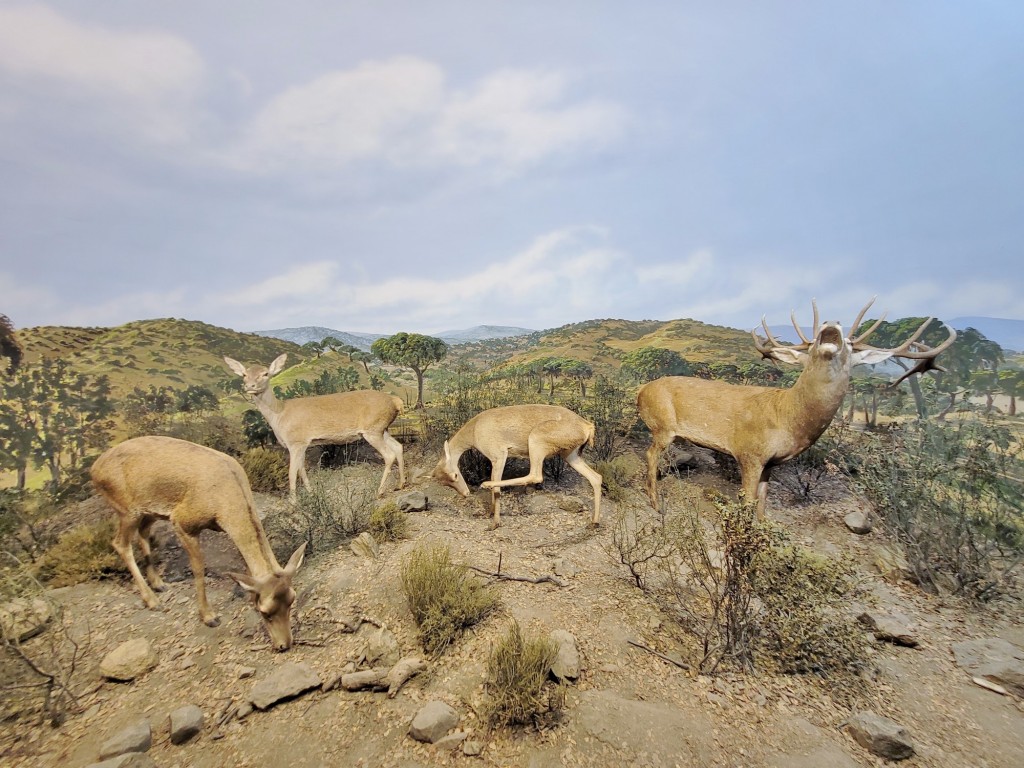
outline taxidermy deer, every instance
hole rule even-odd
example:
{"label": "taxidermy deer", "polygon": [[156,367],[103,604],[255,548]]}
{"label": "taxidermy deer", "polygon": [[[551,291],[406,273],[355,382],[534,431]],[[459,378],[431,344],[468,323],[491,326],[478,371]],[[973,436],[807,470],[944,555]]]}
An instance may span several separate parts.
{"label": "taxidermy deer", "polygon": [[[151,527],[159,519],[169,520],[188,555],[194,577],[201,620],[210,627],[218,626],[220,620],[207,601],[204,578],[204,561],[199,538],[202,530],[224,531],[244,558],[249,574],[227,573],[249,594],[266,627],[274,650],[284,651],[292,646],[290,615],[295,595],[291,580],[303,562],[305,543],[297,549],[283,569],[277,562],[257,515],[246,473],[235,459],[212,449],[168,436],[145,436],[124,441],[101,455],[90,469],[94,486],[118,514],[118,529],[112,544],[127,566],[147,608],[155,609],[160,604],[153,590],[163,591],[165,585],[152,563]],[[134,557],[133,541],[137,541],[146,560],[148,585]]]}
{"label": "taxidermy deer", "polygon": [[[500,526],[500,488],[542,483],[543,479],[543,463],[546,458],[558,455],[590,482],[594,493],[594,510],[592,526],[600,522],[600,498],[602,477],[580,458],[581,447],[593,444],[594,425],[573,412],[561,406],[537,404],[500,407],[483,411],[472,418],[444,444],[444,454],[434,470],[433,477],[439,482],[453,488],[464,497],[469,497],[469,488],[459,469],[459,459],[468,449],[475,448],[492,462],[491,479],[480,486],[492,490],[493,528]],[[529,458],[531,468],[526,476],[502,481],[505,463],[508,457]]]}
{"label": "taxidermy deer", "polygon": [[382,456],[385,466],[377,496],[384,492],[392,465],[397,461],[399,475],[398,488],[406,486],[403,446],[387,432],[388,428],[403,409],[402,399],[372,389],[282,400],[277,399],[270,387],[270,379],[284,369],[287,355],[283,353],[267,367],[256,365],[248,367],[228,357],[223,358],[227,365],[242,378],[244,392],[252,397],[280,443],[289,451],[289,488],[291,500],[295,501],[297,480],[300,476],[305,486],[309,484],[305,466],[305,454],[310,445],[350,443],[362,438]]}
{"label": "taxidermy deer", "polygon": [[[847,390],[852,366],[878,363],[895,356],[919,361],[916,372],[934,367],[933,359],[956,340],[956,332],[947,325],[949,337],[933,349],[918,341],[933,318],[927,319],[909,339],[894,349],[880,349],[864,343],[884,320],[884,315],[856,338],[845,337],[839,322],[819,323],[818,308],[813,301],[813,338],[805,337],[792,312],[791,320],[802,343],[784,346],[772,336],[763,317],[764,342],[752,331],[755,346],[765,359],[804,366],[802,373],[793,386],[787,389],[732,384],[720,381],[678,376],[662,377],[643,386],[638,393],[637,403],[640,417],[652,431],[653,441],[647,453],[648,474],[647,487],[652,505],[657,506],[657,472],[660,456],[676,437],[733,456],[739,464],[744,498],[749,502],[756,500],[758,514],[763,516],[771,467],[794,458],[813,444],[828,427]],[[873,299],[860,312],[852,325],[851,334],[857,330]]]}

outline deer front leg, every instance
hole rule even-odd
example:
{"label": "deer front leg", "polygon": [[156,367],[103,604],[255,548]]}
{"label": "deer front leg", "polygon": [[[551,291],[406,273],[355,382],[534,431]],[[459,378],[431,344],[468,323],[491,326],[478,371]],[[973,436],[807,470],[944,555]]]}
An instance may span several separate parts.
{"label": "deer front leg", "polygon": [[142,574],[135,559],[132,545],[137,533],[137,519],[122,515],[119,522],[119,527],[112,542],[113,547],[121,557],[132,576],[135,583],[147,608],[154,609],[159,606],[159,601]]}
{"label": "deer front leg", "polygon": [[150,518],[146,518],[139,527],[138,534],[138,538],[140,549],[145,559],[146,571],[146,577],[154,592],[161,592],[166,589],[166,585],[156,569],[154,561],[151,538],[151,531],[156,519]]}
{"label": "deer front leg", "polygon": [[[491,483],[501,481],[508,453],[507,449],[493,457],[488,457],[491,462]],[[492,530],[500,527],[500,506],[501,492],[500,488],[491,487],[492,523],[491,528]],[[482,487],[488,485],[485,483]]]}
{"label": "deer front leg", "polygon": [[364,432],[362,436],[370,446],[374,448],[381,456],[384,461],[384,469],[380,484],[378,488],[377,495],[379,497],[383,495],[386,487],[391,467],[395,461],[396,457],[390,445],[385,438],[387,433],[378,434],[374,433]]}
{"label": "deer front leg", "polygon": [[748,460],[740,462],[740,467],[742,487],[741,495],[743,503],[756,504],[756,514],[759,519],[764,517],[770,469],[758,460]]}
{"label": "deer front leg", "polygon": [[182,528],[179,524],[175,524],[174,528],[189,557],[195,583],[200,617],[204,624],[210,627],[217,627],[220,622],[219,617],[210,606],[207,599],[205,587],[205,564],[198,536],[193,536]]}
{"label": "deer front leg", "polygon": [[654,432],[652,444],[646,453],[648,470],[647,477],[647,491],[653,508],[658,509],[657,487],[658,469],[660,459],[665,450],[673,440],[673,436]]}
{"label": "deer front leg", "polygon": [[289,455],[289,482],[290,498],[293,503],[297,498],[297,489],[298,479],[301,477],[303,483],[308,489],[309,483],[305,468],[305,456],[308,445],[306,444],[288,445]]}
{"label": "deer front leg", "polygon": [[578,448],[564,457],[567,463],[586,479],[590,482],[594,493],[594,514],[591,522],[591,526],[598,526],[600,522],[601,510],[601,491],[603,479],[601,475],[594,470],[580,457]]}

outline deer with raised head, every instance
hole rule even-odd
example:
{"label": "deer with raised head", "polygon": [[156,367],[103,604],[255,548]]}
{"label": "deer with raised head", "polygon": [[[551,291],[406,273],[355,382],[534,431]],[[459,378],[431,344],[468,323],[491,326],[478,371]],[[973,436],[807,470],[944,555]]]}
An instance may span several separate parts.
{"label": "deer with raised head", "polygon": [[[855,338],[847,338],[838,322],[819,323],[818,309],[813,299],[813,328],[811,338],[806,337],[796,321],[795,312],[790,316],[801,343],[787,346],[776,341],[762,316],[765,341],[752,331],[755,347],[765,359],[804,366],[795,384],[787,389],[732,384],[720,381],[678,376],[663,377],[644,385],[638,392],[637,403],[640,417],[652,431],[653,441],[646,455],[648,467],[647,488],[652,505],[657,506],[657,468],[662,453],[677,437],[733,457],[739,464],[743,494],[747,502],[757,501],[757,513],[763,516],[771,467],[796,457],[814,443],[830,424],[846,393],[853,365],[879,363],[893,356],[921,361],[914,372],[934,367],[933,359],[956,340],[956,332],[947,325],[948,338],[933,348],[918,341],[933,318],[929,318],[901,346],[883,350],[864,343],[885,319],[881,318]],[[874,298],[860,311],[849,332],[856,332]]]}
{"label": "deer with raised head", "polygon": [[[434,480],[453,488],[464,497],[469,497],[469,488],[459,469],[459,459],[468,449],[475,448],[492,463],[491,479],[481,484],[482,488],[490,489],[494,529],[500,525],[500,488],[536,484],[543,482],[543,463],[546,458],[558,455],[592,485],[594,496],[593,526],[599,524],[602,477],[581,458],[580,451],[584,445],[593,445],[594,424],[562,406],[538,404],[500,407],[483,411],[466,422],[444,445],[444,453],[433,473]],[[508,457],[530,459],[529,473],[523,477],[501,480]]]}
{"label": "deer with raised head", "polygon": [[[118,514],[118,528],[112,543],[129,570],[147,608],[155,609],[160,604],[154,592],[166,588],[152,561],[151,528],[158,519],[169,520],[188,555],[194,577],[201,620],[210,627],[219,625],[219,618],[207,600],[204,577],[204,561],[199,538],[202,530],[224,531],[232,541],[246,563],[249,574],[227,573],[248,593],[263,620],[275,651],[287,650],[292,644],[290,613],[295,596],[291,579],[304,561],[305,543],[297,549],[283,569],[278,563],[259,520],[248,480],[240,464],[225,454],[200,445],[170,437],[146,436],[127,440],[104,452],[90,468],[93,485]],[[146,563],[147,584],[134,557],[133,542],[138,543]]]}
{"label": "deer with raised head", "polygon": [[295,500],[297,481],[300,476],[305,486],[309,484],[305,466],[305,454],[310,445],[345,444],[362,438],[382,456],[385,466],[377,496],[384,493],[391,467],[397,461],[399,475],[398,488],[405,487],[404,451],[401,444],[387,430],[403,409],[403,401],[395,396],[372,390],[361,390],[281,400],[276,398],[270,386],[270,379],[284,369],[287,355],[283,353],[268,366],[256,365],[248,367],[228,357],[223,358],[227,365],[243,379],[243,391],[252,398],[279,441],[289,451],[289,488],[291,500]]}

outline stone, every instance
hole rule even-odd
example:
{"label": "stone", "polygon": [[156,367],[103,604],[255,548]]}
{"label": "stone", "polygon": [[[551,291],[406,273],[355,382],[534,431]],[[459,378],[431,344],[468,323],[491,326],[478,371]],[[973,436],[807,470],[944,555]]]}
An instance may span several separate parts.
{"label": "stone", "polygon": [[109,679],[119,681],[130,681],[154,668],[158,662],[158,657],[150,642],[144,638],[136,638],[123,643],[109,653],[101,662],[100,671],[103,676]]}
{"label": "stone", "polygon": [[301,662],[297,663],[289,662],[282,665],[267,678],[255,684],[249,696],[249,700],[257,709],[264,710],[283,700],[293,698],[311,689],[319,687],[322,683],[321,678],[307,663]]}
{"label": "stone", "polygon": [[20,643],[41,633],[54,616],[50,604],[41,598],[19,598],[10,601],[0,607],[0,628],[2,637],[13,639]]}
{"label": "stone", "polygon": [[238,705],[235,711],[235,715],[238,720],[242,720],[249,716],[254,710],[253,705],[251,701],[241,701]]}
{"label": "stone", "polygon": [[872,526],[870,515],[862,510],[855,510],[847,514],[844,518],[844,523],[849,530],[854,533],[860,535],[865,535],[871,532]]}
{"label": "stone", "polygon": [[580,672],[580,658],[576,638],[570,633],[564,630],[556,630],[551,633],[550,638],[558,647],[557,655],[551,667],[552,674],[560,681],[578,679]]}
{"label": "stone", "polygon": [[465,756],[478,756],[483,753],[484,746],[481,742],[473,740],[468,740],[463,743],[462,751]]}
{"label": "stone", "polygon": [[1024,649],[1000,638],[990,637],[954,643],[952,648],[956,663],[973,676],[982,678],[1000,686],[1017,697],[1024,698]]}
{"label": "stone", "polygon": [[424,511],[428,509],[429,500],[425,493],[421,491],[411,491],[401,495],[396,498],[395,502],[399,509],[404,512],[413,512]]}
{"label": "stone", "polygon": [[150,723],[146,718],[132,723],[111,735],[101,746],[99,756],[100,760],[104,760],[131,752],[145,752],[149,750],[152,744],[152,731]]}
{"label": "stone", "polygon": [[848,721],[847,726],[854,740],[872,753],[889,760],[903,760],[915,754],[915,750],[907,730],[892,720],[868,710],[854,714]]}
{"label": "stone", "polygon": [[378,558],[380,553],[378,543],[369,532],[364,532],[350,542],[350,549],[355,555],[372,559]]}
{"label": "stone", "polygon": [[203,711],[197,705],[186,705],[176,709],[170,713],[169,720],[170,740],[172,744],[178,745],[184,743],[199,733],[202,729],[204,717]]}
{"label": "stone", "polygon": [[897,549],[882,545],[874,554],[873,564],[885,580],[895,582],[908,579],[913,575],[905,555]]}
{"label": "stone", "polygon": [[132,752],[88,765],[86,768],[156,768],[156,763],[147,754],[139,752]]}
{"label": "stone", "polygon": [[459,731],[449,734],[437,740],[433,745],[439,750],[453,750],[461,746],[464,741],[468,738],[469,734],[467,731]]}
{"label": "stone", "polygon": [[418,741],[434,744],[442,738],[458,724],[460,718],[457,712],[449,705],[439,700],[434,700],[427,703],[415,716],[410,726],[409,735]]}
{"label": "stone", "polygon": [[911,620],[903,613],[881,614],[865,611],[858,616],[858,621],[873,630],[874,635],[878,640],[908,647],[918,647],[919,641],[915,635]]}
{"label": "stone", "polygon": [[558,576],[566,578],[573,578],[577,576],[579,571],[575,564],[572,561],[565,558],[559,558],[553,565],[553,573]]}
{"label": "stone", "polygon": [[253,677],[257,670],[253,667],[247,666],[240,666],[237,671],[237,675],[238,679],[245,679]]}
{"label": "stone", "polygon": [[401,659],[401,650],[397,640],[392,632],[382,626],[371,633],[367,639],[366,652],[366,662],[372,666],[386,666],[391,667]]}

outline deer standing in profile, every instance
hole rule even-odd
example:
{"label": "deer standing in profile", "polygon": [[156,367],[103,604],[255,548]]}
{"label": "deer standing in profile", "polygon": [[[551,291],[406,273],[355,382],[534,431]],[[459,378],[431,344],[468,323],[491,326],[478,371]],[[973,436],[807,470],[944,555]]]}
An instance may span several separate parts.
{"label": "deer standing in profile", "polygon": [[277,399],[270,387],[270,379],[284,369],[287,355],[283,353],[268,366],[256,365],[248,367],[228,357],[223,358],[227,365],[242,378],[244,392],[252,397],[280,443],[289,451],[289,490],[292,501],[296,498],[297,480],[300,476],[305,486],[309,484],[305,466],[305,454],[310,445],[349,443],[362,438],[382,456],[385,466],[377,496],[384,493],[391,467],[397,461],[399,475],[398,488],[406,486],[403,446],[386,431],[403,409],[402,399],[395,396],[372,390],[361,390],[282,400]]}
{"label": "deer standing in profile", "polygon": [[[657,506],[657,468],[662,453],[676,437],[733,456],[739,464],[743,495],[748,502],[757,501],[757,514],[763,516],[771,467],[796,457],[814,443],[830,424],[846,393],[853,365],[878,363],[895,356],[919,361],[914,373],[934,367],[934,358],[956,341],[956,332],[947,325],[949,337],[933,349],[918,341],[933,318],[928,318],[906,342],[890,350],[869,346],[864,341],[880,326],[885,315],[854,339],[846,337],[839,322],[819,323],[818,308],[813,301],[813,332],[808,340],[791,313],[791,319],[801,343],[785,347],[773,337],[763,317],[761,322],[767,338],[764,342],[752,331],[755,346],[765,359],[804,366],[801,374],[793,386],[787,389],[732,384],[720,381],[678,376],[663,377],[644,385],[638,392],[637,403],[640,417],[652,431],[653,441],[646,455],[648,467],[647,488],[652,505]],[[874,298],[859,313],[850,330],[855,333]]]}
{"label": "deer standing in profile", "polygon": [[[543,482],[543,463],[546,458],[558,455],[590,482],[594,493],[594,510],[592,525],[599,525],[602,477],[580,457],[581,447],[593,444],[594,424],[562,406],[537,404],[533,405],[518,405],[494,408],[481,412],[466,422],[444,445],[444,454],[433,472],[433,477],[439,482],[453,488],[464,497],[469,497],[469,488],[459,469],[459,459],[468,449],[475,448],[492,462],[491,479],[480,486],[492,490],[491,497],[494,529],[500,525],[500,488],[536,484]],[[501,480],[505,464],[509,457],[530,459],[529,473],[523,477]]]}
{"label": "deer standing in profile", "polygon": [[[169,520],[188,555],[194,577],[201,620],[210,627],[218,626],[219,618],[207,601],[204,577],[204,561],[199,538],[202,530],[224,531],[232,540],[246,563],[249,574],[227,573],[249,594],[266,627],[275,651],[287,650],[292,644],[290,613],[295,594],[290,582],[304,560],[305,542],[293,553],[284,569],[278,564],[256,512],[253,496],[245,472],[236,460],[213,449],[170,437],[146,436],[127,440],[104,452],[90,468],[93,485],[118,514],[118,529],[112,544],[127,566],[147,608],[154,609],[160,604],[153,590],[162,591],[166,588],[152,561],[151,528],[158,519]],[[147,583],[134,557],[133,542],[137,542],[146,561]]]}

